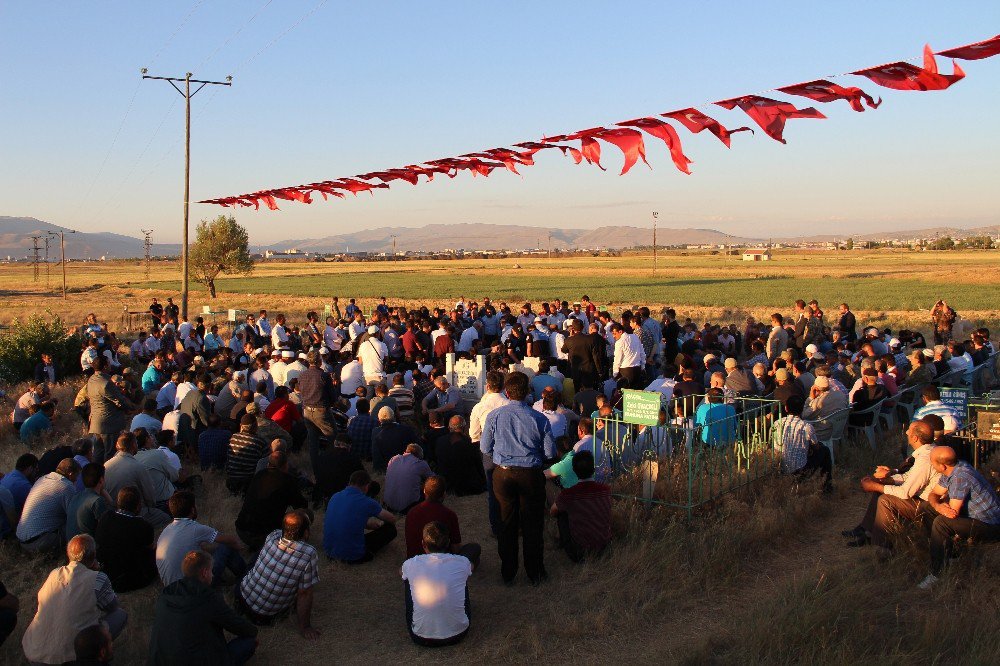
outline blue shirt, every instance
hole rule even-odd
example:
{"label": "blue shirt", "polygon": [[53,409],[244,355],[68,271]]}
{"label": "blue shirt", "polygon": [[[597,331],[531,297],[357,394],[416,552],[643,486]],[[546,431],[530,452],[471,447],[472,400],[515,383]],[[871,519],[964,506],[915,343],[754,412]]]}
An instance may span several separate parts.
{"label": "blue shirt", "polygon": [[27,442],[44,433],[52,428],[52,423],[48,416],[43,412],[40,411],[28,417],[23,423],[19,431],[21,442]]}
{"label": "blue shirt", "polygon": [[563,387],[561,382],[551,375],[547,373],[541,373],[534,376],[531,381],[532,392],[536,399],[541,399],[543,391],[546,387],[551,387],[557,391],[562,391]]}
{"label": "blue shirt", "polygon": [[1000,525],[1000,499],[993,487],[979,472],[965,461],[959,461],[950,476],[942,475],[939,480],[939,485],[947,489],[949,498],[965,501],[963,506],[969,518],[993,525]]}
{"label": "blue shirt", "polygon": [[355,561],[360,560],[366,556],[365,527],[369,518],[377,516],[382,510],[381,505],[375,500],[363,494],[357,487],[349,485],[343,490],[333,495],[330,499],[324,519],[324,531],[323,544],[324,550],[329,557],[345,561]]}
{"label": "blue shirt", "polygon": [[558,456],[549,421],[545,416],[523,403],[515,402],[493,410],[486,418],[480,443],[481,452],[492,458],[494,464],[499,466],[540,468],[546,459],[552,459]]}
{"label": "blue shirt", "polygon": [[32,484],[22,472],[18,470],[14,470],[4,475],[0,481],[0,485],[10,491],[19,512],[23,509],[25,502],[32,487]]}
{"label": "blue shirt", "polygon": [[167,378],[165,373],[160,371],[154,366],[151,363],[146,369],[142,376],[141,385],[143,392],[147,394],[156,391],[165,383]]}
{"label": "blue shirt", "polygon": [[225,470],[231,436],[230,432],[222,428],[208,428],[198,436],[198,451],[201,469],[206,470],[210,469]]}
{"label": "blue shirt", "polygon": [[735,442],[737,433],[737,421],[735,409],[732,405],[721,403],[711,403],[705,402],[697,407],[695,422],[696,426],[701,427],[701,442],[715,446],[722,446],[731,444]]}

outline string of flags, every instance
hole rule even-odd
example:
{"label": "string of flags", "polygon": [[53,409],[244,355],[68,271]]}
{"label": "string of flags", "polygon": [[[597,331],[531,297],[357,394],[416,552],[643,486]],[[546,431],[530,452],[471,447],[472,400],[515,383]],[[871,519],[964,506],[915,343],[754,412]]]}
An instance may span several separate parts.
{"label": "string of flags", "polygon": [[[534,156],[541,151],[555,148],[578,164],[585,161],[605,171],[601,161],[601,142],[617,147],[623,154],[624,162],[620,175],[624,175],[640,160],[648,166],[644,133],[664,142],[676,168],[689,175],[691,160],[684,154],[679,133],[668,121],[674,121],[693,134],[707,130],[729,148],[732,134],[754,130],[747,126],[731,129],[694,107],[616,123],[609,127],[597,127],[491,149],[343,178],[198,201],[228,207],[249,207],[279,210],[278,200],[312,203],[314,196],[345,198],[346,194],[388,189],[393,181],[404,181],[412,185],[433,180],[438,173],[454,179],[460,171],[469,171],[473,177],[490,175],[494,170],[503,169],[519,175],[518,167],[535,165]],[[965,77],[965,73],[954,60],[980,60],[1000,54],[1000,34],[989,39],[935,53],[925,45],[923,67],[901,61],[853,71],[847,74],[864,77],[877,85],[894,90],[911,91],[945,90]],[[714,102],[716,106],[729,110],[740,109],[769,137],[784,144],[784,131],[787,121],[795,119],[826,119],[815,107],[798,108],[793,103],[752,94]],[[825,79],[776,88],[774,91],[823,103],[845,100],[857,112],[878,108],[882,101],[854,86],[842,86]],[[935,55],[954,59],[951,75],[939,72]]]}

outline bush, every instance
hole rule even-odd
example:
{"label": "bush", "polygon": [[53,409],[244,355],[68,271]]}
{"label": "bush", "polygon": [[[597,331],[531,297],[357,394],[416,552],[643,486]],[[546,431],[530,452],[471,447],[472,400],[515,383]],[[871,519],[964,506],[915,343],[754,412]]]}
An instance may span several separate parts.
{"label": "bush", "polygon": [[0,337],[0,379],[12,384],[32,378],[35,366],[40,360],[40,355],[44,352],[51,354],[56,365],[60,378],[70,375],[77,374],[81,371],[79,361],[83,340],[82,336],[74,332],[69,332],[60,317],[54,315],[50,320],[34,313],[24,322],[14,319],[11,323],[8,331]]}

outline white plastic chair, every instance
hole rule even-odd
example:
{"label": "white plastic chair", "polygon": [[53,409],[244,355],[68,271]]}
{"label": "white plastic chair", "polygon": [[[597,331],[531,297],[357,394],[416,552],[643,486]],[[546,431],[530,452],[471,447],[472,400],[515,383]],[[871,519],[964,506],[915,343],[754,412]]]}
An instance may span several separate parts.
{"label": "white plastic chair", "polygon": [[860,416],[868,415],[872,417],[869,425],[859,426],[852,425],[848,422],[847,428],[848,434],[854,434],[861,432],[865,435],[872,449],[876,450],[876,432],[879,428],[880,424],[880,413],[882,406],[886,399],[884,398],[878,402],[865,410],[851,412],[853,415]]}
{"label": "white plastic chair", "polygon": [[842,440],[849,420],[851,410],[848,406],[822,418],[806,421],[814,425],[824,423],[830,425],[831,429],[830,436],[826,439],[821,440],[821,443],[829,449],[831,456],[831,464],[834,464],[835,460],[834,452],[836,444]]}

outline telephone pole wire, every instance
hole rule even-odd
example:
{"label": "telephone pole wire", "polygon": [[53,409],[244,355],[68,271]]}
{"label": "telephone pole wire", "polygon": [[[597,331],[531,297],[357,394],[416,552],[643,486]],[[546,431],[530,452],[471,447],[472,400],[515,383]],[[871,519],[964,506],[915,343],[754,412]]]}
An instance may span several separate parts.
{"label": "telephone pole wire", "polygon": [[[227,76],[225,81],[193,80],[190,72],[186,73],[184,78],[149,76],[145,67],[141,71],[143,79],[163,80],[168,82],[175,90],[185,98],[185,175],[183,209],[182,264],[181,316],[186,318],[188,313],[189,253],[189,202],[190,168],[191,116],[191,98],[207,85],[232,86],[232,76]],[[191,83],[200,84],[192,93]],[[176,83],[184,83],[183,91]]]}

